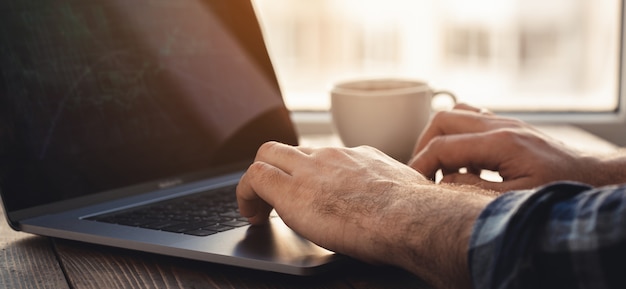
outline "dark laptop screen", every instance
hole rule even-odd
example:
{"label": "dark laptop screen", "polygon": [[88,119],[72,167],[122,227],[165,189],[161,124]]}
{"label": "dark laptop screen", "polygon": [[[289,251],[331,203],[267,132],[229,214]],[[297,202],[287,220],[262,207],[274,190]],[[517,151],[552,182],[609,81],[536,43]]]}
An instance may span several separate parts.
{"label": "dark laptop screen", "polygon": [[0,2],[0,181],[3,201],[8,212],[74,197],[201,171],[229,163],[251,160],[262,141],[275,140],[295,144],[297,140],[280,92],[251,3],[247,0],[150,0],[140,1],[118,0],[94,1],[72,0],[22,0]]}

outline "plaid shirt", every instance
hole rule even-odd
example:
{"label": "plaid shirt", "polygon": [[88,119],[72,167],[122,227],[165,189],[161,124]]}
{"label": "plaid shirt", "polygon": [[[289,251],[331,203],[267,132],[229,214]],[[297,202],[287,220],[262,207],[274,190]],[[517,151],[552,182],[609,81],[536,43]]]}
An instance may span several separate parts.
{"label": "plaid shirt", "polygon": [[536,191],[509,192],[494,200],[481,214],[475,225],[468,254],[473,283],[475,289],[492,288],[626,288],[626,185],[600,188],[594,189],[588,186],[572,183],[563,182],[551,184]]}

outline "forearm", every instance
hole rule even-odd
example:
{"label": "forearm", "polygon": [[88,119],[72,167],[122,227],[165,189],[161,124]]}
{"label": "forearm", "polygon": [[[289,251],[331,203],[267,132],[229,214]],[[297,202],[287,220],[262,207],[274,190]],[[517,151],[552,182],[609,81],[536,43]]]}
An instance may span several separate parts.
{"label": "forearm", "polygon": [[626,149],[622,149],[611,155],[598,158],[597,165],[593,167],[593,178],[588,182],[595,186],[602,186],[616,184],[626,184]]}
{"label": "forearm", "polygon": [[[412,215],[408,215],[408,224],[402,225],[408,229],[400,231],[402,237],[401,246],[402,251],[398,253],[399,263],[394,264],[402,267],[416,274],[437,288],[471,288],[471,281],[467,259],[467,252],[474,223],[480,213],[493,198],[493,194],[489,191],[482,191],[475,187],[448,185],[423,187],[428,192],[418,191],[421,196],[415,199],[415,204],[410,199],[404,204],[413,210],[420,210]],[[427,203],[429,207],[438,207],[437,213],[424,215],[420,211],[429,209],[424,207]],[[429,195],[430,199],[426,201],[424,195]]]}

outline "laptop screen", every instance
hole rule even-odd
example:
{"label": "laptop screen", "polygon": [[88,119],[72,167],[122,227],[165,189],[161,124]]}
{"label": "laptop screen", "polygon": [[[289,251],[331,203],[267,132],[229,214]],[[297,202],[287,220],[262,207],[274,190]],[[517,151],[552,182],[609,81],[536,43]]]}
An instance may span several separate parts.
{"label": "laptop screen", "polygon": [[95,1],[65,0],[23,0],[0,2],[0,183],[3,203],[9,212],[43,204],[202,171],[232,163],[252,160],[259,145],[269,139],[296,144],[297,138],[282,100],[280,92],[251,3],[247,0],[177,0],[139,1],[117,0]]}

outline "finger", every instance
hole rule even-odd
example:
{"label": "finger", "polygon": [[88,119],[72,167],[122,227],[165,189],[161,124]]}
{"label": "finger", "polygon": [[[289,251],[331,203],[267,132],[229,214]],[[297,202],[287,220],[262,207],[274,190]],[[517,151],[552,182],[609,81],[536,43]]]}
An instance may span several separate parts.
{"label": "finger", "polygon": [[480,114],[487,115],[494,115],[491,111],[485,108],[483,108],[475,107],[465,103],[460,103],[454,106],[455,111],[456,110],[460,110],[469,111]]}
{"label": "finger", "polygon": [[436,137],[417,155],[409,162],[409,166],[415,169],[427,177],[433,179],[437,170],[441,169],[444,173],[449,172],[457,172],[462,168],[467,168],[468,172],[472,173],[484,169],[497,171],[500,164],[506,161],[510,155],[510,149],[508,145],[495,142],[491,139],[495,135],[491,133],[477,133],[475,134],[456,134]]}
{"label": "finger", "polygon": [[485,117],[472,112],[461,110],[454,110],[452,111],[445,111],[437,112],[427,127],[422,133],[419,138],[414,151],[415,154],[422,150],[434,137],[442,135],[465,133],[473,133],[486,131],[492,127],[484,118]]}
{"label": "finger", "polygon": [[504,128],[524,125],[520,121],[515,119],[497,116],[485,109],[480,109],[464,104],[457,104],[462,109],[457,109],[450,111],[441,111],[435,114],[435,115],[420,136],[416,144],[413,155],[417,154],[434,138],[441,135],[484,132]]}
{"label": "finger", "polygon": [[458,110],[463,110],[475,112],[479,113],[481,109],[477,107],[475,107],[465,103],[459,103],[455,105],[453,109]]}
{"label": "finger", "polygon": [[244,217],[248,218],[252,224],[261,224],[267,222],[268,217],[277,200],[281,198],[280,194],[286,191],[283,187],[289,182],[289,175],[283,171],[269,164],[258,161],[253,163],[242,177],[236,189],[236,193],[240,214]]}
{"label": "finger", "polygon": [[308,154],[303,152],[303,149],[282,143],[272,141],[263,144],[259,149],[256,156],[255,161],[265,162],[279,169],[288,174],[291,174],[295,169],[304,159],[308,157]]}

